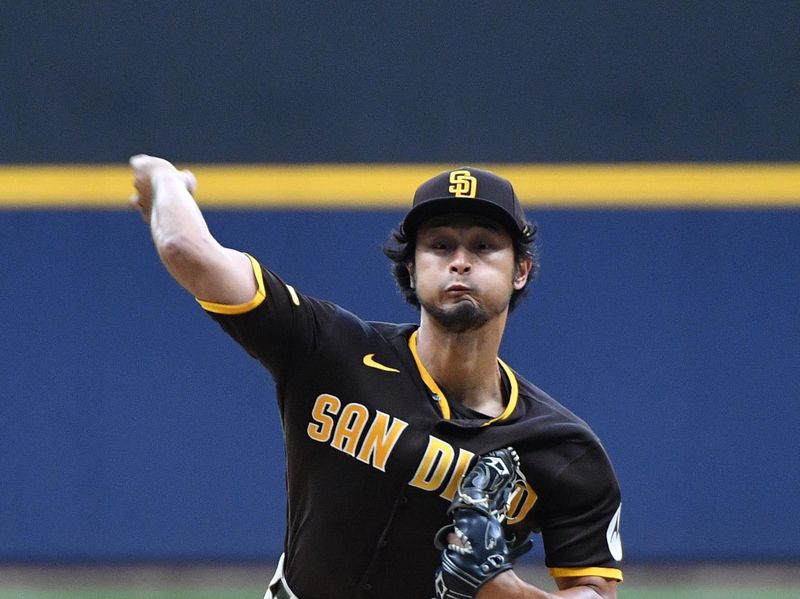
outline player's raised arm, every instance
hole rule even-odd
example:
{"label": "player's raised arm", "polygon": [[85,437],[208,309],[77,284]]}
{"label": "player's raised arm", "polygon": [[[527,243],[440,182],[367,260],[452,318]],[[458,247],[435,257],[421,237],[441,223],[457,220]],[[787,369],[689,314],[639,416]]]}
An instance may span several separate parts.
{"label": "player's raised arm", "polygon": [[130,202],[150,226],[154,243],[161,260],[178,283],[199,299],[220,304],[241,304],[253,298],[256,292],[256,283],[250,261],[244,253],[221,246],[212,236],[192,194],[197,184],[194,176],[188,170],[179,171],[167,160],[145,155],[136,155],[130,159],[136,191]]}

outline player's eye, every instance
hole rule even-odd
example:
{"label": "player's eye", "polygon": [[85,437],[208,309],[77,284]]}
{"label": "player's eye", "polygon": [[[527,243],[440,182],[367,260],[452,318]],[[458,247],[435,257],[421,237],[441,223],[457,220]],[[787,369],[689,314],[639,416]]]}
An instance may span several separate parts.
{"label": "player's eye", "polygon": [[490,239],[478,239],[474,245],[475,251],[480,252],[487,252],[492,251],[497,248],[497,244],[494,240]]}
{"label": "player's eye", "polygon": [[438,239],[433,239],[428,243],[428,247],[434,250],[441,251],[450,249],[453,245],[451,241],[446,239],[440,238]]}

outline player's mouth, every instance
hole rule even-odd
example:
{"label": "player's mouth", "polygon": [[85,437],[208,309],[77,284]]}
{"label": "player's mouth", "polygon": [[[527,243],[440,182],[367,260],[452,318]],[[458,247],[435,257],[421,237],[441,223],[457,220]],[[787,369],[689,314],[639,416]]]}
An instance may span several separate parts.
{"label": "player's mouth", "polygon": [[449,296],[453,296],[458,297],[469,294],[473,291],[471,287],[462,283],[452,283],[445,288],[445,293]]}

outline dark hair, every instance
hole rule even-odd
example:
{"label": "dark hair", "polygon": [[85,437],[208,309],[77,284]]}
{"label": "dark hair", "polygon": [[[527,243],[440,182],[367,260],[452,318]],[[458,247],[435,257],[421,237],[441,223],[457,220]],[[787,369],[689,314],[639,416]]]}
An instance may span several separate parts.
{"label": "dark hair", "polygon": [[[391,232],[389,237],[383,247],[383,252],[392,262],[391,270],[400,292],[408,303],[419,309],[420,304],[415,291],[411,286],[411,279],[407,265],[414,262],[416,242],[415,235],[408,235],[403,231],[401,226]],[[531,258],[532,266],[528,278],[523,288],[512,292],[509,305],[509,312],[513,311],[519,301],[525,294],[539,267],[537,240],[537,225],[528,222],[528,233],[524,236],[512,233],[511,236],[516,264],[527,258]]]}

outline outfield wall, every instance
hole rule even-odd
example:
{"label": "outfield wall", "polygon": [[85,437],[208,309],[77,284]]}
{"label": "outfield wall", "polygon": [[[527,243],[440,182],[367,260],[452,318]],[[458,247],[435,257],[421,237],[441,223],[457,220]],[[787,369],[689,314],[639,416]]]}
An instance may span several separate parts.
{"label": "outfield wall", "polygon": [[[21,212],[0,212],[0,236],[4,241],[2,277],[2,396],[0,560],[49,560],[272,559],[279,553],[283,522],[283,456],[271,382],[266,372],[235,346],[163,270],[136,215],[123,212]],[[797,546],[800,467],[797,457],[800,416],[798,358],[800,260],[795,248],[800,226],[800,211],[553,211],[535,213],[542,235],[542,270],[528,299],[512,317],[501,354],[507,362],[587,419],[602,437],[618,471],[624,494],[624,532],[631,559],[800,559]],[[379,246],[400,212],[213,212],[208,217],[221,242],[245,249],[270,264],[297,289],[334,300],[369,319],[410,321],[416,316],[395,291]]]}
{"label": "outfield wall", "polygon": [[[541,225],[542,269],[529,298],[512,317],[502,354],[506,361],[588,420],[604,440],[623,485],[626,552],[630,560],[800,560],[800,260],[796,246],[800,233],[800,87],[800,5],[795,2],[422,2],[246,2],[5,3],[0,18],[0,323],[0,561],[275,560],[281,549],[284,510],[282,444],[270,379],[167,277],[137,216],[122,210],[129,184],[71,164],[109,165],[118,173],[131,153],[149,152],[187,163],[297,165],[449,164],[538,165],[551,175],[561,166],[598,163],[601,171],[581,187],[573,170],[561,179],[575,194],[542,193],[534,177],[528,214]],[[310,191],[301,181],[280,197],[214,201],[208,220],[221,241],[259,256],[301,291],[337,301],[367,318],[408,321],[416,317],[395,292],[379,246],[400,215],[408,189],[383,203]],[[608,165],[652,163],[662,170],[619,188]],[[55,169],[24,175],[13,165],[67,164],[68,179],[52,178]],[[736,172],[709,183],[706,167],[736,162]],[[657,173],[685,163],[688,167],[664,183]],[[778,177],[758,170],[765,164],[790,166]],[[612,191],[595,201],[601,185]]]}

